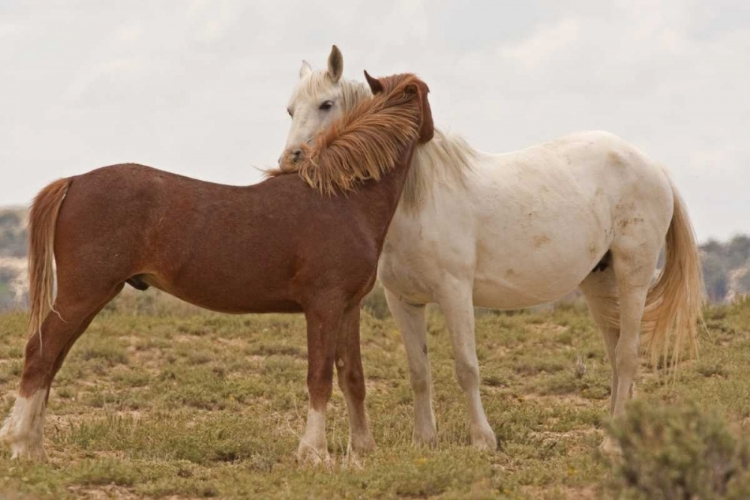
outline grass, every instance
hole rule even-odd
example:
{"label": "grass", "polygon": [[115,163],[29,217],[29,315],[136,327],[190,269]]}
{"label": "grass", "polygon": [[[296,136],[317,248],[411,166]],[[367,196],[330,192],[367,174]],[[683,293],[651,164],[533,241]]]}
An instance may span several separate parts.
{"label": "grass", "polygon": [[[428,327],[440,445],[436,451],[411,447],[412,399],[404,350],[392,319],[375,306],[362,315],[362,348],[368,387],[367,408],[378,449],[356,464],[345,460],[348,430],[344,400],[336,387],[329,409],[328,443],[336,464],[330,469],[297,466],[294,455],[305,421],[307,399],[305,323],[301,315],[231,316],[203,312],[149,293],[125,295],[106,308],[76,344],[52,387],[45,431],[49,464],[38,465],[11,461],[5,449],[0,454],[0,497],[18,498],[530,498],[602,498],[619,496],[612,466],[596,451],[607,425],[610,371],[599,335],[584,310],[572,305],[547,312],[506,314],[484,313],[477,317],[477,341],[483,385],[481,389],[488,418],[502,446],[495,454],[470,449],[466,406],[455,379],[448,333],[441,314],[431,311]],[[686,361],[676,384],[666,384],[643,367],[637,397],[646,407],[667,408],[684,403],[719,414],[734,437],[744,434],[750,420],[750,303],[707,310],[708,334],[703,335],[700,361]],[[11,409],[22,363],[26,315],[9,313],[0,316],[0,413]]]}

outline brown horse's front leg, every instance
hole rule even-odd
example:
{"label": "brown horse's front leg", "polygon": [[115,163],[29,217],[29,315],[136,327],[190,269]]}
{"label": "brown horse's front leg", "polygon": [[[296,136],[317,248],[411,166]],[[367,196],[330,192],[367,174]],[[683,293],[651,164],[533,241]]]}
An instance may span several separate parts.
{"label": "brown horse's front leg", "polygon": [[308,354],[308,371],[307,382],[309,394],[309,408],[306,429],[298,449],[298,459],[301,463],[310,462],[316,464],[322,461],[331,461],[328,453],[325,430],[326,418],[326,408],[332,392],[333,369],[336,346],[336,340],[341,324],[343,308],[329,303],[325,303],[306,309]]}
{"label": "brown horse's front leg", "polygon": [[347,406],[350,427],[349,452],[368,452],[374,448],[375,444],[369,429],[364,403],[366,391],[360,349],[360,306],[356,304],[345,311],[337,343],[336,362],[339,386],[344,394]]}

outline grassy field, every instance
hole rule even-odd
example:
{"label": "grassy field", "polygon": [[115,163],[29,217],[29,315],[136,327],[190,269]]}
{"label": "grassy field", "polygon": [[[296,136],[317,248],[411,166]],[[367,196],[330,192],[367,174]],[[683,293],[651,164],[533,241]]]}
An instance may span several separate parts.
{"label": "grassy field", "polygon": [[[584,309],[571,306],[546,313],[483,314],[477,320],[477,341],[483,381],[482,392],[489,420],[502,446],[496,454],[471,450],[464,400],[454,376],[449,337],[441,314],[432,312],[429,323],[429,345],[435,387],[440,446],[434,451],[411,446],[412,399],[404,350],[391,318],[363,314],[363,351],[368,391],[367,406],[378,449],[355,465],[346,460],[347,424],[344,401],[337,387],[329,408],[328,440],[336,463],[332,469],[297,466],[294,456],[306,414],[306,360],[304,319],[300,316],[229,316],[202,312],[145,294],[125,297],[101,314],[74,348],[52,388],[46,430],[47,465],[12,462],[5,450],[0,455],[0,498],[293,498],[597,498],[618,496],[612,466],[596,451],[607,423],[610,372],[599,336]],[[638,387],[638,398],[650,407],[661,408],[692,402],[725,418],[733,435],[742,436],[750,419],[750,302],[740,305],[708,310],[700,360],[684,363],[679,381],[671,386],[644,369]],[[0,315],[0,409],[4,416],[11,407],[21,369],[26,316],[18,312]]]}

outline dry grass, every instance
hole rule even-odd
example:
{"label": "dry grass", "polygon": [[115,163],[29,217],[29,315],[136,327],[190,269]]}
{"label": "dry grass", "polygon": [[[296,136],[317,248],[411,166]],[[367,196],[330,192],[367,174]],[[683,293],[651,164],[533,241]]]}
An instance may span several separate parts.
{"label": "dry grass", "polygon": [[[493,454],[470,449],[466,409],[454,376],[449,337],[441,314],[432,312],[429,323],[429,346],[433,370],[440,448],[434,451],[411,446],[412,399],[404,350],[391,318],[362,315],[363,353],[368,383],[367,407],[378,449],[356,466],[344,460],[348,432],[344,402],[337,388],[329,408],[328,443],[337,465],[331,470],[299,467],[293,458],[306,415],[306,363],[304,319],[300,316],[228,316],[203,312],[150,293],[123,295],[97,319],[74,348],[53,386],[45,435],[50,464],[32,465],[10,461],[7,452],[0,453],[0,497],[35,498],[494,498],[601,498],[615,494],[605,486],[613,469],[596,454],[607,416],[610,372],[601,341],[585,311],[573,306],[532,314],[480,314],[477,323],[477,339],[486,411],[503,449]],[[710,334],[702,338],[702,360],[686,362],[676,385],[666,385],[653,375],[643,376],[637,394],[647,404],[661,406],[688,401],[720,413],[737,435],[743,433],[750,420],[750,303],[707,311]],[[0,317],[0,412],[10,410],[21,367],[26,315],[11,312]]]}

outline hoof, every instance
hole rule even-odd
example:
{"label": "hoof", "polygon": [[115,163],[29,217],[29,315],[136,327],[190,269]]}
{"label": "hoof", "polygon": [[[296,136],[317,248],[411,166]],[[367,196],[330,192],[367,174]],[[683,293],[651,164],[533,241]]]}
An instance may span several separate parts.
{"label": "hoof", "polygon": [[318,449],[306,443],[301,442],[297,452],[297,460],[299,464],[316,466],[323,465],[329,466],[332,464],[332,460],[326,448]]}
{"label": "hoof", "polygon": [[604,456],[611,459],[617,459],[622,457],[622,450],[615,440],[615,439],[609,436],[605,436],[604,439],[599,447],[599,450],[602,454]]}
{"label": "hoof", "polygon": [[472,430],[471,437],[472,441],[472,445],[475,449],[491,451],[497,451],[497,440],[493,431],[489,427],[485,429]]}
{"label": "hoof", "polygon": [[14,460],[21,460],[35,462],[46,462],[48,459],[42,444],[32,444],[27,441],[21,440],[12,440],[6,435],[0,435],[0,441],[10,449],[11,453],[11,458]]}
{"label": "hoof", "polygon": [[42,446],[34,447],[30,447],[15,445],[11,445],[12,453],[12,459],[42,463],[48,461],[47,455]]}
{"label": "hoof", "polygon": [[348,447],[348,451],[357,454],[366,454],[372,451],[376,448],[376,443],[372,437],[369,433],[363,436],[351,436]]}
{"label": "hoof", "polygon": [[435,429],[429,429],[429,430],[420,432],[414,431],[412,438],[412,442],[414,446],[419,447],[423,447],[433,449],[437,448],[438,442],[437,433]]}
{"label": "hoof", "polygon": [[47,390],[38,390],[30,398],[18,396],[11,412],[0,430],[0,442],[8,446],[12,454],[13,459],[41,462],[46,461],[47,457],[44,448],[44,415]]}
{"label": "hoof", "polygon": [[11,452],[11,458],[15,460],[26,460],[34,462],[47,462],[47,456],[44,450],[43,444],[41,440],[33,440],[39,442],[33,442],[27,437],[22,437],[14,436],[12,427],[10,422],[7,422],[0,430],[0,442],[9,448]]}

